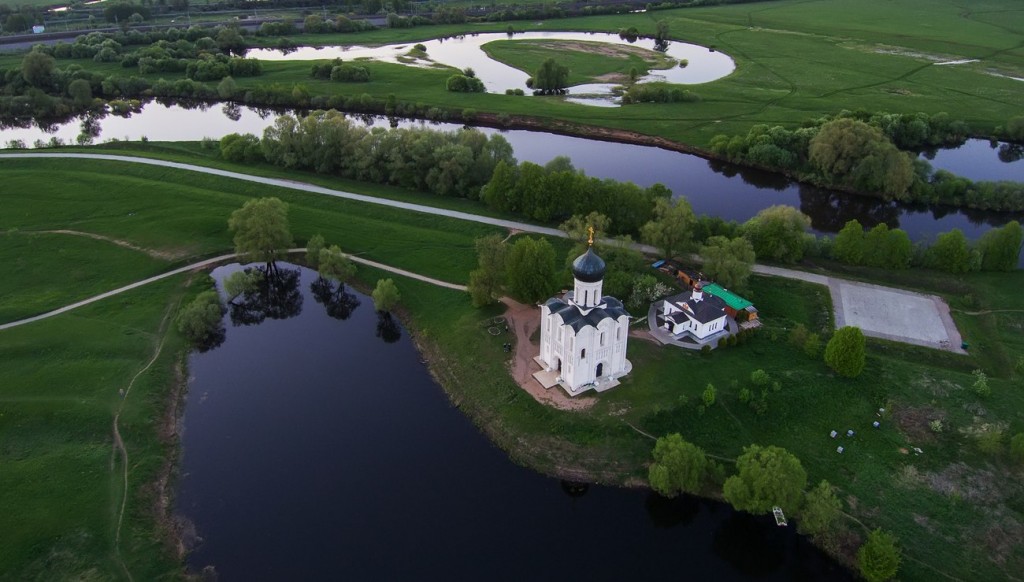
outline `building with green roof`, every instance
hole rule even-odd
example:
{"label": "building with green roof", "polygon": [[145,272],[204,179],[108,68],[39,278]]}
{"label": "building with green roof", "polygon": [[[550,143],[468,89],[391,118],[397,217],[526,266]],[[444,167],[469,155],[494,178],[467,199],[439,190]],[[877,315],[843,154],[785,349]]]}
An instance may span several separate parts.
{"label": "building with green roof", "polygon": [[722,287],[716,283],[705,283],[702,290],[721,299],[726,303],[726,311],[730,316],[735,318],[742,313],[738,318],[752,320],[757,318],[757,310],[750,301]]}

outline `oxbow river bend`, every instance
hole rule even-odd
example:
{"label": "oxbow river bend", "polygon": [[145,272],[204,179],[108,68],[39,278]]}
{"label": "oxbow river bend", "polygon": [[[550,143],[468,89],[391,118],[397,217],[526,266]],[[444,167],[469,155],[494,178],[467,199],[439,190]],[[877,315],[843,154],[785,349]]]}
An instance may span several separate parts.
{"label": "oxbow river bend", "polygon": [[[226,341],[218,348],[191,356],[189,389],[184,418],[183,453],[177,511],[193,523],[199,540],[188,561],[194,571],[213,565],[222,581],[338,579],[367,580],[485,579],[490,580],[647,580],[665,578],[736,580],[849,579],[849,575],[788,528],[778,528],[772,519],[734,512],[726,505],[690,498],[669,501],[646,491],[565,483],[513,464],[455,408],[429,374],[406,331],[397,320],[382,323],[369,298],[353,291],[325,293],[314,272],[283,264],[285,272],[295,272],[294,288],[283,289],[278,304],[256,304],[226,318]],[[234,265],[213,271],[218,280],[241,267]],[[286,317],[253,324],[261,313]]]}
{"label": "oxbow river bend", "polygon": [[[661,182],[678,195],[687,196],[697,213],[743,222],[765,208],[779,203],[798,207],[812,218],[812,228],[819,233],[836,233],[849,219],[857,219],[867,228],[882,222],[904,229],[914,241],[927,242],[940,233],[959,227],[971,239],[976,239],[988,229],[1022,217],[1011,214],[892,203],[869,197],[848,195],[797,183],[780,175],[709,160],[693,155],[650,147],[521,130],[499,130],[485,127],[477,129],[489,134],[499,132],[512,144],[517,159],[543,164],[558,156],[569,156],[576,167],[591,176],[633,182],[644,187]],[[218,139],[230,133],[252,133],[260,135],[280,114],[233,104],[189,107],[151,102],[129,117],[108,116],[88,122],[91,142],[111,140],[194,141],[206,138]],[[996,148],[984,140],[970,140],[962,147],[934,152],[931,162],[936,168],[948,170],[973,180],[1024,180],[1024,160],[1002,162]],[[76,120],[47,127],[6,128],[0,131],[0,145],[17,139],[29,147],[54,140],[72,145],[82,133],[85,121]],[[458,132],[463,125],[356,115],[355,120],[381,127],[427,127]]]}

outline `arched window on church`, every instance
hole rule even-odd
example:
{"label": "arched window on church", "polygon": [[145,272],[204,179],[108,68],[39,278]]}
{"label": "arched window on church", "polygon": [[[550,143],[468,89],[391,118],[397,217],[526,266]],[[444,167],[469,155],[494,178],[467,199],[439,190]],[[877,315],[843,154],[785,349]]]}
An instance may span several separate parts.
{"label": "arched window on church", "polygon": [[606,335],[605,332],[601,332],[600,339],[600,344],[599,344],[602,348],[605,344],[605,339]]}
{"label": "arched window on church", "polygon": [[586,350],[585,348],[581,350],[581,360],[586,358]]}
{"label": "arched window on church", "polygon": [[618,327],[616,331],[616,341],[621,341],[622,337],[622,327]]}

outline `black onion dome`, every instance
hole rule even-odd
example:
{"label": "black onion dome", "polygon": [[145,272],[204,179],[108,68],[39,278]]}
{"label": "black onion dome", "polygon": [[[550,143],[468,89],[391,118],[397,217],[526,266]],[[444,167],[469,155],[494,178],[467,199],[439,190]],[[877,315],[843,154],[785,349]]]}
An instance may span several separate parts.
{"label": "black onion dome", "polygon": [[594,283],[602,280],[606,270],[606,265],[604,261],[594,253],[592,248],[588,248],[587,252],[575,259],[572,266],[573,275],[577,280],[588,283]]}

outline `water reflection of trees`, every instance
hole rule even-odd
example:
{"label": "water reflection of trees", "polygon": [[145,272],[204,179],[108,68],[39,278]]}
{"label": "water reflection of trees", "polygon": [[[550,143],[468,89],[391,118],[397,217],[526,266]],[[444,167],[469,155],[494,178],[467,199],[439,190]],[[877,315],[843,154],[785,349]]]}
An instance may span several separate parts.
{"label": "water reflection of trees", "polygon": [[652,524],[659,528],[669,528],[688,525],[693,521],[700,511],[700,501],[695,497],[688,495],[681,495],[674,498],[667,498],[651,491],[645,498],[645,508]]}
{"label": "water reflection of trees", "polygon": [[856,219],[864,226],[869,227],[884,222],[891,228],[898,228],[902,209],[894,203],[871,197],[839,193],[812,186],[800,184],[799,188],[800,210],[811,218],[813,229],[824,232],[838,232],[848,221]]}
{"label": "water reflection of trees", "polygon": [[997,156],[1000,161],[1006,163],[1012,163],[1024,159],[1024,146],[1018,144],[1004,143],[999,146]]}
{"label": "water reflection of trees", "polygon": [[376,330],[376,335],[386,343],[396,343],[401,337],[401,327],[397,320],[394,319],[390,312],[385,312],[377,311],[378,318]]}
{"label": "water reflection of trees", "polygon": [[728,178],[740,177],[744,183],[763,189],[769,189],[777,191],[782,191],[790,187],[794,182],[782,174],[755,169],[717,160],[707,160],[709,169]]}
{"label": "water reflection of trees", "polygon": [[297,316],[302,311],[303,296],[299,288],[300,273],[298,269],[278,269],[268,272],[265,266],[248,267],[245,271],[256,270],[261,271],[263,275],[251,291],[233,299],[229,304],[229,313],[233,326],[261,324],[265,319],[286,319]]}
{"label": "water reflection of trees", "polygon": [[355,295],[349,292],[344,284],[331,281],[322,277],[318,277],[311,285],[311,291],[316,302],[324,306],[327,315],[335,319],[347,320],[361,303]]}
{"label": "water reflection of trees", "polygon": [[232,121],[239,121],[241,117],[241,108],[239,104],[234,102],[225,102],[222,107],[222,112],[226,117]]}
{"label": "water reflection of trees", "polygon": [[743,512],[735,512],[722,522],[721,526],[714,533],[712,545],[714,553],[732,565],[744,575],[760,577],[777,571],[784,564],[786,557],[785,536],[790,532],[782,532],[764,516],[759,517]]}
{"label": "water reflection of trees", "polygon": [[200,353],[204,353],[212,350],[222,345],[226,340],[226,330],[222,319],[216,328],[209,330],[208,334],[200,340],[193,344],[193,348]]}

